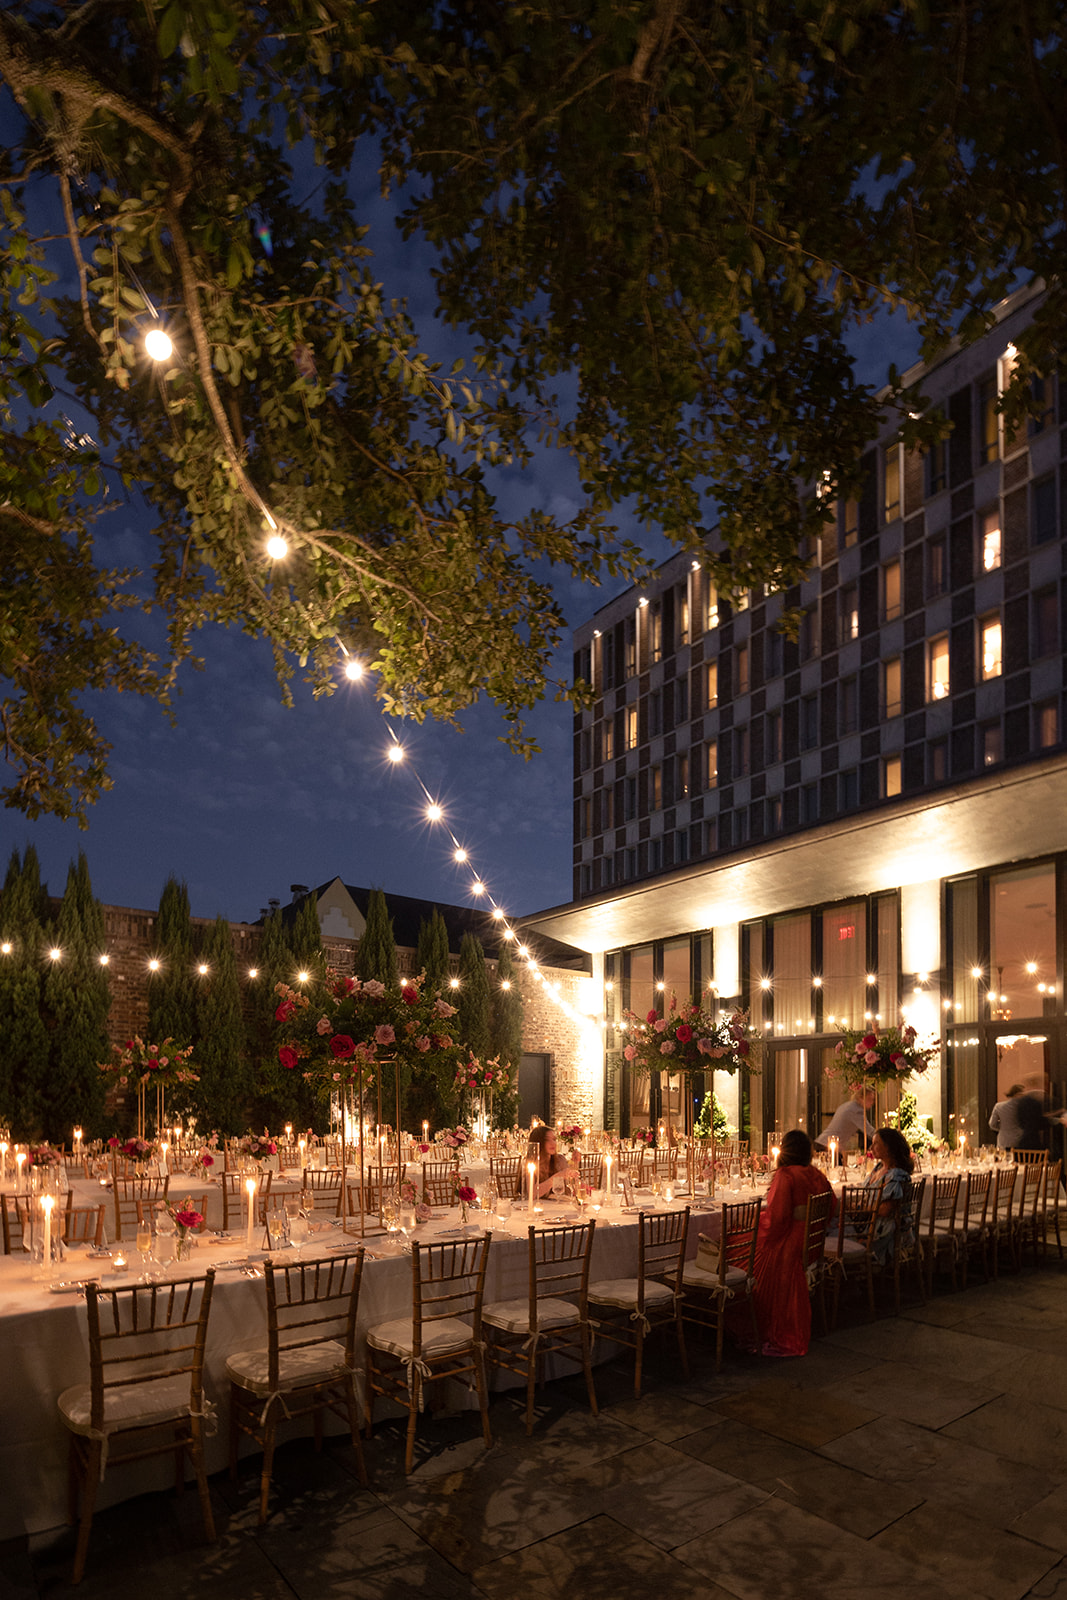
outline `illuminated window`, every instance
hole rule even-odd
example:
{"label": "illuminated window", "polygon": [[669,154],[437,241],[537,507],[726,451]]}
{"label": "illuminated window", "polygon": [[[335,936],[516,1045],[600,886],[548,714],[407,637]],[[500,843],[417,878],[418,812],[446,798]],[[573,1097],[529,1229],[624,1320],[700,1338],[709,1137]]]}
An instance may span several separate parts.
{"label": "illuminated window", "polygon": [[884,495],[883,508],[885,521],[892,521],[901,514],[901,462],[902,448],[898,442],[885,447],[883,459],[884,463]]}
{"label": "illuminated window", "polygon": [[896,619],[902,614],[901,562],[895,559],[884,566],[882,576],[883,620],[888,621]]}
{"label": "illuminated window", "polygon": [[978,452],[980,465],[996,460],[999,455],[999,418],[997,410],[997,385],[995,377],[991,376],[983,380],[978,386]]}
{"label": "illuminated window", "polygon": [[747,645],[741,645],[736,648],[735,656],[736,676],[735,695],[741,695],[748,693],[750,685],[749,672],[749,653]]}
{"label": "illuminated window", "polygon": [[859,637],[858,585],[851,584],[843,587],[839,592],[838,621],[838,636],[839,644],[844,644]]}
{"label": "illuminated window", "polygon": [[1038,749],[1051,748],[1059,742],[1059,722],[1058,707],[1056,701],[1046,701],[1034,707],[1035,743]]}
{"label": "illuminated window", "polygon": [[981,538],[981,562],[982,570],[988,572],[995,570],[1001,566],[1002,554],[1002,538],[999,509],[994,508],[983,513],[980,518]]}
{"label": "illuminated window", "polygon": [[657,765],[652,767],[650,771],[650,789],[649,802],[651,810],[658,810],[662,808],[663,802],[663,780],[662,767]]}
{"label": "illuminated window", "polygon": [[705,615],[705,630],[711,630],[717,628],[719,624],[719,609],[717,585],[709,578],[707,588],[707,595]]}
{"label": "illuminated window", "polygon": [[676,640],[678,645],[683,645],[689,642],[689,602],[685,587],[683,585],[679,591],[676,604]]}
{"label": "illuminated window", "polygon": [[657,601],[650,608],[649,638],[650,658],[653,663],[661,661],[663,654],[663,618],[662,603]]}
{"label": "illuminated window", "polygon": [[718,777],[718,747],[717,740],[709,740],[705,746],[705,789],[712,790],[717,787]]}
{"label": "illuminated window", "polygon": [[633,616],[624,621],[624,669],[626,677],[631,677],[637,674],[637,623]]}
{"label": "illuminated window", "polygon": [[628,750],[636,749],[638,744],[638,708],[636,704],[630,704],[625,709],[625,730],[626,746]]}
{"label": "illuminated window", "polygon": [[883,709],[886,719],[899,716],[902,710],[902,666],[900,657],[894,657],[883,663]]}
{"label": "illuminated window", "polygon": [[902,776],[902,763],[899,754],[883,758],[883,795],[887,798],[899,796],[901,792]]}
{"label": "illuminated window", "polygon": [[711,662],[706,665],[705,672],[705,709],[714,709],[718,704],[718,667],[717,662]]}
{"label": "illuminated window", "polygon": [[611,761],[614,757],[614,720],[608,719],[603,722],[601,730],[601,758],[603,762]]}
{"label": "illuminated window", "polygon": [[947,634],[942,634],[930,640],[928,644],[927,675],[927,701],[934,701],[946,698],[950,691],[949,660],[949,644]]}
{"label": "illuminated window", "polygon": [[1002,627],[999,615],[992,615],[980,620],[981,677],[984,681],[1000,676],[1002,671]]}
{"label": "illuminated window", "polygon": [[844,548],[854,547],[858,540],[859,500],[849,499],[844,501],[842,515],[842,536]]}

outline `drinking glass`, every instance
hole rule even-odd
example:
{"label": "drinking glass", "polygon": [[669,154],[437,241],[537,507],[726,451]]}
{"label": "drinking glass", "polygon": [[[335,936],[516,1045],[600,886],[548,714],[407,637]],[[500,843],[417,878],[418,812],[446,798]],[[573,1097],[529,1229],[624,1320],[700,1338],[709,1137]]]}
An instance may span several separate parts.
{"label": "drinking glass", "polygon": [[566,1181],[562,1172],[557,1172],[552,1176],[551,1185],[551,1191],[553,1199],[560,1200],[563,1198],[566,1191]]}
{"label": "drinking glass", "polygon": [[310,1224],[304,1211],[296,1211],[290,1219],[290,1242],[293,1247],[294,1256],[299,1259],[300,1250],[307,1242],[307,1237],[310,1233]]}
{"label": "drinking glass", "polygon": [[512,1213],[513,1201],[509,1196],[499,1195],[496,1204],[495,1213],[500,1220],[504,1233],[510,1232],[508,1222]]}
{"label": "drinking glass", "polygon": [[149,1224],[139,1222],[136,1237],[136,1247],[140,1255],[143,1273],[147,1276],[152,1250],[152,1236]]}
{"label": "drinking glass", "polygon": [[268,1212],[267,1221],[267,1227],[270,1250],[274,1251],[282,1248],[286,1239],[288,1217],[284,1210],[275,1209]]}

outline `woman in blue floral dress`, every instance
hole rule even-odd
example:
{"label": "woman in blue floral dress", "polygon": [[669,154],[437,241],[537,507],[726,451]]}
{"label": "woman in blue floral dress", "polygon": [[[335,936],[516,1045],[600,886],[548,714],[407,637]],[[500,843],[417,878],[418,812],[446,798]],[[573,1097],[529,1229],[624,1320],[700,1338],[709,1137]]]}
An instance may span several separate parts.
{"label": "woman in blue floral dress", "polygon": [[906,1247],[914,1243],[914,1221],[912,1211],[912,1185],[913,1157],[906,1139],[895,1127],[883,1127],[876,1132],[870,1149],[877,1163],[865,1182],[869,1186],[884,1183],[881,1201],[874,1223],[872,1254],[875,1263],[884,1264],[892,1257],[898,1232],[901,1246]]}

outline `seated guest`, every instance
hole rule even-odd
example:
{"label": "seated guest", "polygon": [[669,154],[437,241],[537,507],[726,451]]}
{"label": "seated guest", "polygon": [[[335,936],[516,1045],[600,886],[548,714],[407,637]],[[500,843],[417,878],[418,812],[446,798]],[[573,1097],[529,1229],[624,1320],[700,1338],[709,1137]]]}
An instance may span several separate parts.
{"label": "seated guest", "polygon": [[850,1084],[851,1098],[838,1106],[830,1122],[814,1141],[819,1149],[827,1149],[831,1138],[838,1140],[839,1151],[843,1152],[854,1138],[862,1132],[862,1143],[865,1147],[874,1135],[874,1129],[866,1117],[866,1112],[875,1102],[875,1091],[861,1083]]}
{"label": "seated guest", "polygon": [[877,1164],[866,1179],[868,1186],[884,1182],[882,1197],[875,1220],[872,1248],[873,1260],[883,1265],[893,1254],[895,1237],[899,1234],[901,1245],[907,1246],[914,1242],[914,1225],[912,1211],[912,1185],[913,1157],[906,1139],[895,1127],[883,1127],[875,1133],[871,1148]]}
{"label": "seated guest", "polygon": [[755,1303],[763,1341],[762,1354],[774,1356],[799,1356],[807,1353],[811,1324],[811,1303],[802,1258],[807,1201],[811,1195],[830,1192],[831,1186],[823,1173],[812,1166],[812,1142],[803,1130],[790,1130],[783,1138],[776,1172],[772,1180],[760,1221],[755,1264]]}
{"label": "seated guest", "polygon": [[560,1173],[569,1185],[579,1180],[579,1168],[570,1165],[566,1156],[557,1152],[557,1137],[555,1129],[542,1125],[533,1129],[530,1134],[527,1159],[520,1164],[517,1192],[519,1198],[527,1198],[529,1179],[527,1167],[529,1161],[537,1160],[538,1168],[535,1177],[535,1195],[543,1199],[552,1193],[552,1181]]}

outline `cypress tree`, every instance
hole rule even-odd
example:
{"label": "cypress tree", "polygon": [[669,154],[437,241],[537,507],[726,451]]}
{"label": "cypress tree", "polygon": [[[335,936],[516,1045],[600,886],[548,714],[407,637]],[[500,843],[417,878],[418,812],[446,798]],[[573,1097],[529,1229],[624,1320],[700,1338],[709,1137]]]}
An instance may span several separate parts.
{"label": "cypress tree", "polygon": [[280,911],[274,911],[265,919],[257,966],[258,971],[253,1008],[250,1097],[252,1126],[266,1126],[276,1131],[288,1121],[296,1127],[313,1127],[322,1132],[328,1125],[328,1106],[304,1080],[299,1071],[288,1071],[279,1064],[277,1053],[281,1030],[275,1016],[279,1000],[274,987],[279,982],[295,985],[298,966],[290,942],[289,933]]}
{"label": "cypress tree", "polygon": [[289,930],[289,942],[294,960],[302,968],[320,965],[322,950],[322,937],[315,896],[309,894],[303,898]]}
{"label": "cypress tree", "polygon": [[510,1127],[514,1123],[518,1105],[517,1081],[522,1054],[523,1017],[524,1005],[521,990],[517,981],[509,944],[501,944],[496,973],[496,981],[491,991],[490,1004],[490,1041],[488,1051],[489,1057],[496,1057],[510,1069],[511,1088],[494,1095],[493,1116],[496,1127]]}
{"label": "cypress tree", "polygon": [[449,945],[446,924],[439,910],[435,905],[429,919],[422,919],[419,930],[416,955],[417,968],[425,977],[425,991],[432,993],[447,988],[450,974]]}
{"label": "cypress tree", "polygon": [[88,865],[84,853],[79,853],[77,865],[71,864],[58,918],[56,943],[62,955],[47,970],[44,987],[45,1005],[51,1021],[49,1089],[45,1099],[44,1132],[54,1142],[69,1142],[72,1123],[81,1123],[90,1138],[105,1132],[105,1081],[99,1069],[112,1053],[107,1028],[111,997],[108,969],[99,961],[105,947],[104,910],[93,895]]}
{"label": "cypress tree", "polygon": [[10,952],[0,955],[0,1014],[4,1019],[4,1047],[0,1054],[0,1118],[10,1123],[13,1136],[18,1140],[40,1137],[44,1130],[48,1097],[49,1063],[49,1033],[42,1013],[44,974],[47,946],[47,895],[41,884],[39,864],[35,849],[29,845],[20,861],[17,850],[12,853],[0,902],[0,943],[11,944]]}
{"label": "cypress tree", "polygon": [[193,1062],[199,1074],[199,1083],[191,1087],[199,1116],[206,1126],[232,1135],[245,1129],[248,1110],[248,1079],[245,1024],[231,930],[226,919],[220,915],[213,924],[202,952],[209,970],[202,980],[198,1000],[197,1028],[199,1039]]}
{"label": "cypress tree", "polygon": [[369,896],[365,929],[356,954],[356,973],[362,981],[377,980],[390,988],[399,985],[399,970],[392,925],[383,891],[379,889],[372,889]]}
{"label": "cypress tree", "polygon": [[172,877],[167,881],[161,896],[156,927],[156,951],[162,966],[157,973],[150,974],[148,989],[148,1042],[158,1042],[171,1037],[178,1046],[194,1044],[197,1038],[197,990],[194,974],[194,940],[187,887]]}
{"label": "cypress tree", "polygon": [[459,1038],[464,1047],[480,1059],[485,1059],[489,1053],[490,1031],[490,992],[483,947],[474,935],[466,933],[461,942],[459,957],[459,975],[460,984],[457,995]]}

